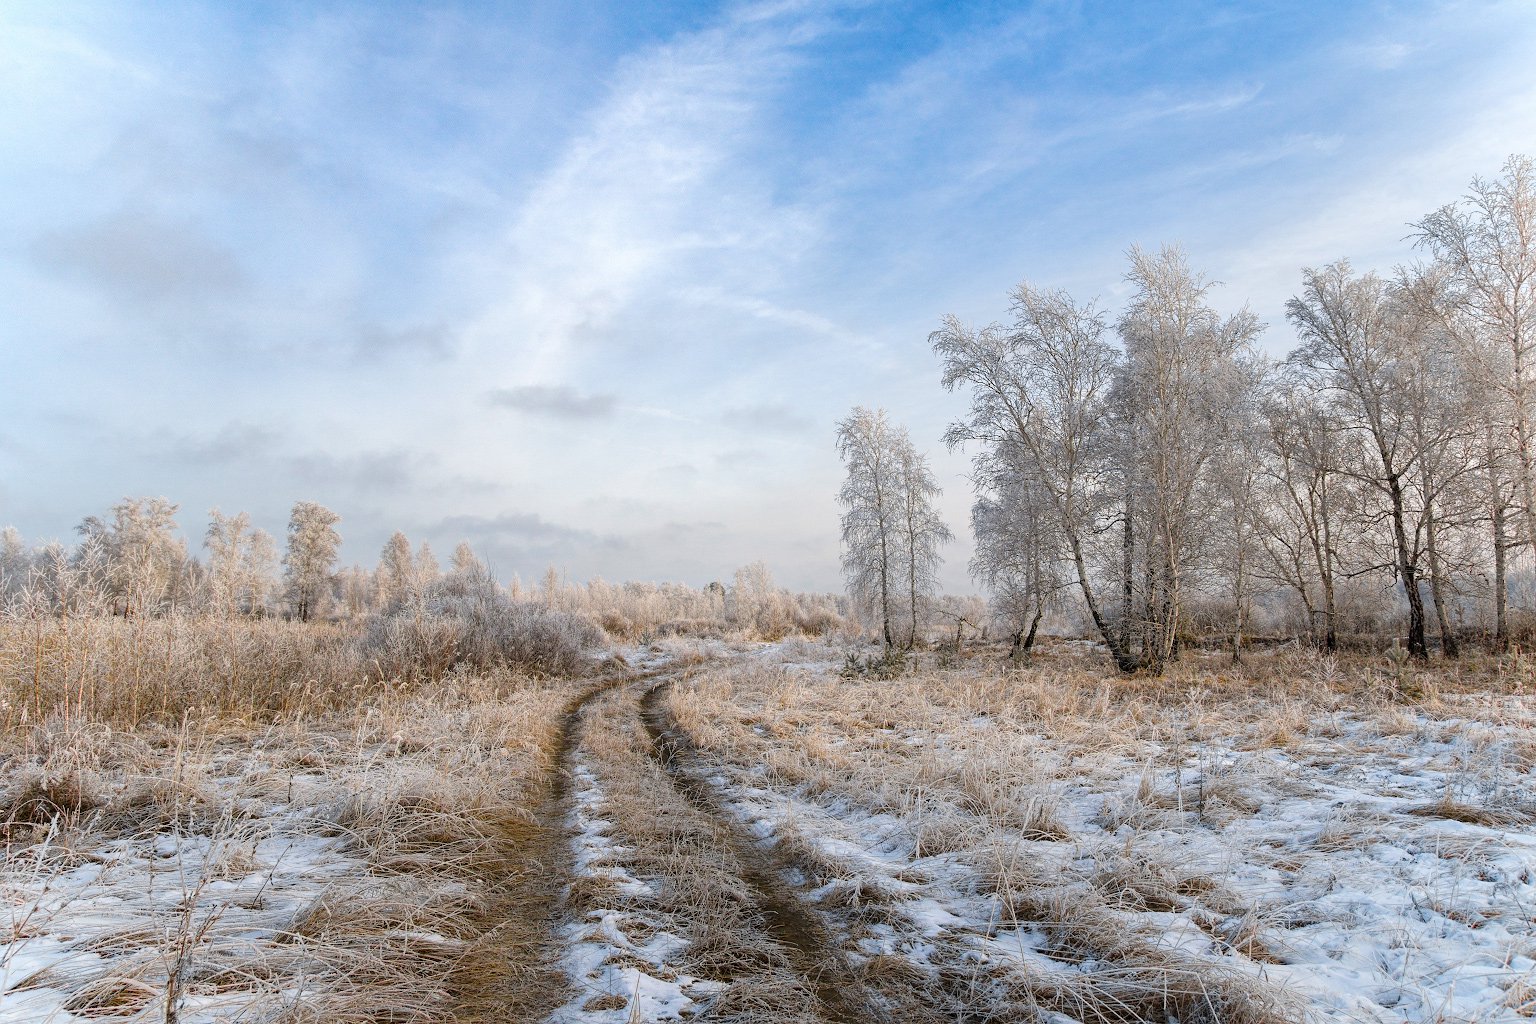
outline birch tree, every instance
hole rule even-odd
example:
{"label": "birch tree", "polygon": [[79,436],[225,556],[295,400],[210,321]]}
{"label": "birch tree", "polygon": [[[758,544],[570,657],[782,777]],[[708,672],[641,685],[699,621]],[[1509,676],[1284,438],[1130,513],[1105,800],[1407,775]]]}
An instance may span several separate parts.
{"label": "birch tree", "polygon": [[1078,305],[1066,292],[1042,290],[1024,281],[1013,293],[1014,324],[1011,330],[996,326],[975,330],[950,315],[928,340],[943,362],[943,384],[946,390],[967,389],[972,400],[967,416],[947,429],[944,440],[952,449],[974,444],[978,478],[1011,464],[1027,467],[1059,532],[1070,568],[1091,620],[1121,671],[1136,670],[1140,660],[1113,627],[1100,601],[1090,562],[1090,546],[1105,525],[1106,494],[1115,475],[1106,434],[1110,392],[1118,364],[1104,315],[1094,304]]}
{"label": "birch tree", "polygon": [[1416,240],[1448,271],[1465,296],[1465,309],[1486,331],[1498,358],[1483,361],[1488,375],[1481,383],[1504,398],[1521,502],[1524,543],[1536,546],[1536,407],[1536,242],[1536,164],[1530,157],[1515,155],[1507,159],[1497,179],[1474,178],[1469,193],[1458,203],[1446,205],[1415,224]]}
{"label": "birch tree", "polygon": [[1262,522],[1264,437],[1257,410],[1268,384],[1265,368],[1254,360],[1243,365],[1230,377],[1234,389],[1225,399],[1228,407],[1217,449],[1210,466],[1212,479],[1207,489],[1216,505],[1221,509],[1216,537],[1217,556],[1213,560],[1214,573],[1225,581],[1232,603],[1231,648],[1233,662],[1241,662],[1258,575],[1255,566],[1262,556],[1261,534]]}
{"label": "birch tree", "polygon": [[942,563],[939,548],[954,538],[933,504],[940,492],[925,456],[914,447],[904,428],[898,428],[895,454],[899,504],[898,530],[901,542],[908,618],[908,633],[906,647],[915,647],[920,619],[921,602],[938,589],[937,570]]}
{"label": "birch tree", "polygon": [[76,528],[82,539],[77,552],[77,566],[88,575],[97,578],[118,612],[128,617],[155,613],[168,606],[175,607],[184,589],[188,561],[184,543],[175,536],[177,505],[162,497],[126,498],[113,507],[110,522],[95,516],[88,517]]}
{"label": "birch tree", "polygon": [[455,547],[450,560],[450,574],[472,579],[490,576],[489,569],[476,553],[468,541],[462,541]]}
{"label": "birch tree", "polygon": [[1432,603],[1444,656],[1455,659],[1460,647],[1452,617],[1452,603],[1459,594],[1458,578],[1470,576],[1474,559],[1458,540],[1484,511],[1479,486],[1484,454],[1478,409],[1488,404],[1487,393],[1473,382],[1471,353],[1456,335],[1457,319],[1441,312],[1447,304],[1443,267],[1400,269],[1392,291],[1401,311],[1398,324],[1407,335],[1404,341],[1409,398],[1408,414],[1417,454],[1417,502],[1421,510],[1422,540]]}
{"label": "birch tree", "polygon": [[885,647],[896,645],[892,623],[901,572],[901,548],[900,527],[903,510],[898,435],[884,411],[857,407],[837,427],[837,448],[847,472],[837,500],[844,510],[841,520],[842,566],[850,597],[878,622]]}
{"label": "birch tree", "polygon": [[1386,283],[1374,274],[1355,275],[1347,260],[1303,272],[1303,293],[1287,302],[1287,314],[1304,343],[1288,357],[1319,390],[1329,395],[1342,427],[1352,434],[1357,461],[1353,473],[1385,502],[1382,514],[1390,531],[1393,568],[1406,599],[1409,619],[1408,653],[1417,660],[1427,660],[1428,650],[1420,568],[1422,548],[1412,491],[1423,451],[1412,418],[1414,402],[1409,334],[1389,296]]}
{"label": "birch tree", "polygon": [[411,598],[419,603],[442,576],[440,565],[428,542],[423,541],[412,562]]}
{"label": "birch tree", "polygon": [[379,564],[374,574],[378,595],[378,605],[382,612],[389,613],[405,605],[410,597],[416,574],[411,544],[405,534],[397,530],[390,537],[382,549]]}
{"label": "birch tree", "polygon": [[1268,577],[1294,590],[1305,611],[1309,631],[1322,648],[1332,653],[1338,649],[1337,581],[1342,571],[1340,553],[1343,510],[1351,504],[1352,480],[1345,474],[1339,432],[1322,402],[1294,373],[1283,372],[1273,380],[1260,412],[1266,447],[1260,469],[1269,486],[1259,509],[1260,541],[1270,559]]}
{"label": "birch tree", "polygon": [[[1476,298],[1462,275],[1443,262],[1400,272],[1402,291],[1417,315],[1437,327],[1446,364],[1441,368],[1461,398],[1455,414],[1466,423],[1474,451],[1463,460],[1463,466],[1477,476],[1459,488],[1469,504],[1478,506],[1468,517],[1481,522],[1487,533],[1486,554],[1492,573],[1489,590],[1493,621],[1492,640],[1499,651],[1508,646],[1509,553],[1528,544],[1519,498],[1521,478],[1516,407],[1509,384],[1514,354],[1497,329],[1478,313]],[[1465,493],[1475,488],[1477,498]]]}
{"label": "birch tree", "polygon": [[12,526],[6,526],[0,533],[0,605],[19,595],[29,587],[35,562],[33,553],[24,542],[18,530]]}
{"label": "birch tree", "polygon": [[443,582],[446,590],[451,596],[489,598],[494,595],[496,588],[492,573],[486,564],[476,553],[467,541],[461,541],[454,549],[450,562],[450,569]]}
{"label": "birch tree", "polygon": [[252,526],[250,516],[243,512],[228,517],[216,508],[209,511],[210,520],[203,544],[209,553],[206,575],[209,606],[219,615],[257,614],[264,608],[270,596],[276,560],[275,548],[271,535]]}
{"label": "birch tree", "polygon": [[972,526],[976,547],[970,566],[971,577],[993,593],[993,613],[1006,627],[1012,640],[1010,657],[1032,652],[1042,620],[1056,595],[1071,584],[1061,566],[1062,540],[1046,493],[1026,466],[996,464],[987,466],[987,476],[976,476],[977,497],[972,510]]}
{"label": "birch tree", "polygon": [[1188,567],[1219,513],[1221,499],[1212,493],[1212,472],[1229,434],[1228,423],[1241,414],[1236,404],[1248,388],[1244,360],[1260,326],[1248,309],[1223,319],[1206,301],[1213,284],[1192,270],[1180,248],[1167,246],[1154,254],[1133,247],[1127,279],[1137,291],[1117,327],[1126,347],[1120,381],[1126,420],[1119,450],[1131,463],[1144,559],[1141,637],[1142,667],[1157,672],[1169,660],[1180,632]]}
{"label": "birch tree", "polygon": [[293,506],[287,530],[287,549],[284,558],[286,593],[294,614],[302,621],[307,621],[321,610],[332,589],[334,569],[341,540],[335,528],[341,517],[322,505],[311,501],[300,501]]}

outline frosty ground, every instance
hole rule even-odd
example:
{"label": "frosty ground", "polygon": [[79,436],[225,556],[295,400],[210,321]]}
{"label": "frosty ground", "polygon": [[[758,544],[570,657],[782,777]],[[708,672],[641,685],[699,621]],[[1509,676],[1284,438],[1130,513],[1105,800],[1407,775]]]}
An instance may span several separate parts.
{"label": "frosty ground", "polygon": [[1245,668],[1194,655],[1166,680],[1118,678],[1091,651],[1065,644],[1017,667],[992,649],[920,655],[895,673],[844,673],[846,645],[798,640],[763,643],[674,639],[620,650],[582,679],[452,679],[427,691],[367,693],[354,707],[277,725],[157,726],[128,734],[50,721],[6,764],[5,929],[0,935],[0,1021],[173,1020],[934,1021],[1520,1021],[1536,1016],[1536,706],[1529,667],[1510,659],[1398,680],[1386,664],[1292,651],[1254,654]]}

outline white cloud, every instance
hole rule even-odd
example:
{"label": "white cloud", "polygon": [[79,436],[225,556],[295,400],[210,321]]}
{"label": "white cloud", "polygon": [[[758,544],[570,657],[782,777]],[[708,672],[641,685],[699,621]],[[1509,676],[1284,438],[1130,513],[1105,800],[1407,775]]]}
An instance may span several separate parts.
{"label": "white cloud", "polygon": [[508,337],[515,339],[515,356],[501,361],[520,380],[553,379],[569,372],[573,347],[613,326],[637,299],[708,272],[714,257],[736,265],[770,259],[813,230],[805,211],[775,204],[741,159],[760,138],[759,109],[794,68],[802,24],[783,17],[795,4],[749,9],[738,15],[732,27],[706,29],[628,61],[619,71],[610,95],[532,191],[510,230],[505,249],[489,254],[507,274],[510,296],[487,312],[475,329],[482,357],[505,350]]}

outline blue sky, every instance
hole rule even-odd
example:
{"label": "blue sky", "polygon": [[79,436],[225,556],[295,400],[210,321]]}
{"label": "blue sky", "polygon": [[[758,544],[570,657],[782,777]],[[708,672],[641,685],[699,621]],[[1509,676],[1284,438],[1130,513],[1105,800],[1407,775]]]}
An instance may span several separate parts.
{"label": "blue sky", "polygon": [[[346,559],[371,564],[394,528],[445,552],[467,538],[506,576],[558,566],[575,578],[714,580],[759,557],[795,588],[838,589],[833,423],[855,404],[886,407],[933,456],[955,532],[967,535],[966,456],[942,451],[937,438],[964,403],[943,391],[925,338],[946,312],[980,323],[1006,316],[1006,294],[1023,277],[1119,306],[1126,248],[1177,242],[1222,286],[1214,301],[1232,310],[1247,302],[1269,325],[1263,345],[1279,355],[1292,340],[1280,314],[1304,267],[1346,256],[1382,270],[1414,257],[1406,225],[1536,144],[1536,4],[1374,3],[89,4],[52,1],[0,6],[0,519],[33,540],[68,538],[75,523],[126,495],[170,496],[195,544],[210,506],[246,511],[279,535],[293,500],[317,499],[341,513]],[[946,584],[966,591],[964,539],[949,548]]]}

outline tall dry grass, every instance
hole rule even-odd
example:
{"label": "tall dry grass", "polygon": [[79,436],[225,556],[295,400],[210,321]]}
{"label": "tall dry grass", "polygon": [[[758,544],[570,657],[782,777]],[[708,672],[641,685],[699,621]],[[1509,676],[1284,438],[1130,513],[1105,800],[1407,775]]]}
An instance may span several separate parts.
{"label": "tall dry grass", "polygon": [[484,676],[517,672],[557,676],[584,675],[604,638],[598,626],[581,617],[532,605],[495,600],[381,616],[354,624],[216,617],[0,616],[0,734],[60,716],[75,722],[126,730],[189,719],[269,722],[348,709],[381,693],[438,684],[449,674]]}
{"label": "tall dry grass", "polygon": [[[559,754],[562,716],[586,680],[523,672],[501,657],[426,673],[417,662],[383,673],[363,631],[334,623],[168,618],[42,617],[0,619],[0,872],[15,938],[80,946],[70,971],[11,980],[29,991],[58,990],[85,1013],[105,1013],[119,1004],[168,1022],[201,1000],[223,999],[247,1017],[288,1021],[496,1019],[508,1005],[557,1005],[560,982],[546,968],[549,922],[528,913],[525,881],[543,876],[564,840],[558,827],[538,820]],[[238,851],[295,831],[320,843],[339,875],[282,920],[253,919],[228,881],[283,887],[284,864],[197,853],[209,845]],[[165,853],[184,890],[174,921],[155,900],[124,900],[105,872],[97,882],[81,872],[101,856],[158,870]],[[105,900],[120,908],[110,938],[90,914],[74,920],[69,906],[88,910]]]}
{"label": "tall dry grass", "polygon": [[176,616],[150,619],[40,616],[28,619],[0,617],[0,734],[10,735],[55,718],[128,732],[147,724],[170,725],[190,718],[255,723],[329,712],[355,706],[366,684],[356,639],[340,626],[272,620],[198,619]]}

